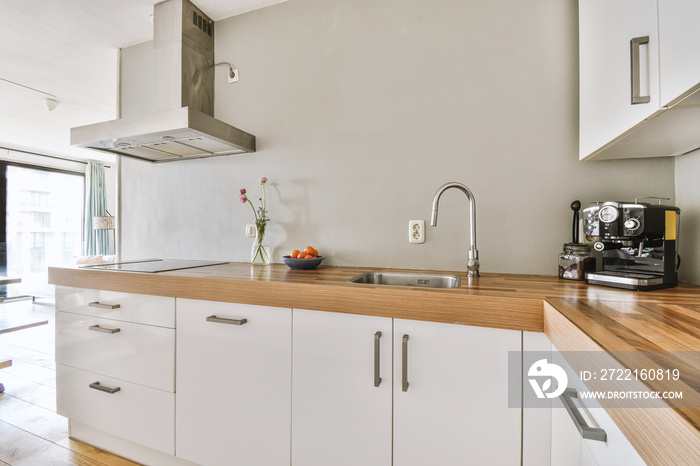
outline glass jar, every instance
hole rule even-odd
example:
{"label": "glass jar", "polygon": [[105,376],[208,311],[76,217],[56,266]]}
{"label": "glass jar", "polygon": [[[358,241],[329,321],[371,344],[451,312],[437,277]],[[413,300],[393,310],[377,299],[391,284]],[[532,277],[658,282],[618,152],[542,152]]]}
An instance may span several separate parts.
{"label": "glass jar", "polygon": [[585,244],[571,243],[565,243],[563,246],[563,252],[558,257],[558,274],[559,278],[574,280],[585,280],[585,272],[594,272],[596,269],[596,259],[591,250],[590,246]]}

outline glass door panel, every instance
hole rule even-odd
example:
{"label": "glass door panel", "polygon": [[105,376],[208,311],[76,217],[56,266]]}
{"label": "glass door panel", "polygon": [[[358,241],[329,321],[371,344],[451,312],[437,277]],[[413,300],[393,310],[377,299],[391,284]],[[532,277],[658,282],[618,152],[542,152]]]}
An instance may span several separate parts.
{"label": "glass door panel", "polygon": [[8,295],[15,295],[15,289],[21,289],[21,294],[35,296],[53,296],[53,286],[47,283],[48,266],[71,265],[75,256],[81,255],[82,220],[83,216],[84,177],[80,174],[72,174],[8,165],[6,172],[7,187],[6,198],[6,276],[21,278],[21,286],[13,285]]}

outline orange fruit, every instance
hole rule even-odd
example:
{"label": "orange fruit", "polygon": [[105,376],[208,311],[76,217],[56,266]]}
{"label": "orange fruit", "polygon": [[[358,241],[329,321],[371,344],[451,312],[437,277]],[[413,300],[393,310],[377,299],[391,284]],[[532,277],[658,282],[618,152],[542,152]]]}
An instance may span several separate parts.
{"label": "orange fruit", "polygon": [[302,259],[306,258],[307,257],[306,253],[302,252],[298,254],[297,258]]}
{"label": "orange fruit", "polygon": [[295,249],[295,250],[292,251],[290,255],[291,258],[298,258],[300,251]]}

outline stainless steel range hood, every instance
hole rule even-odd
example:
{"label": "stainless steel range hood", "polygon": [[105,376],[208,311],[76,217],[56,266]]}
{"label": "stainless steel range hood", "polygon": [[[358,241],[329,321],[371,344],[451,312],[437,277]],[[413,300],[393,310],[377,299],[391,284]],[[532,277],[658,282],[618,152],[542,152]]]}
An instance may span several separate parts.
{"label": "stainless steel range hood", "polygon": [[71,128],[71,145],[103,151],[153,162],[159,162],[255,152],[255,136],[214,118],[214,22],[187,0],[168,0],[154,6],[154,60],[156,84],[153,90],[153,113]]}

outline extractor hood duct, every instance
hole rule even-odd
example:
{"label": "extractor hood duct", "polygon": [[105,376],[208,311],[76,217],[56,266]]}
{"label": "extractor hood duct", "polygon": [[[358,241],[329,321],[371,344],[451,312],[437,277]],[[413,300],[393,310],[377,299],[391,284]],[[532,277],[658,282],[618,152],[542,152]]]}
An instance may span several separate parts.
{"label": "extractor hood duct", "polygon": [[158,162],[255,152],[255,136],[213,118],[214,96],[214,22],[187,0],[168,0],[154,6],[154,60],[156,84],[154,88],[154,112],[80,127],[71,128],[71,145],[103,151],[153,162]]}

